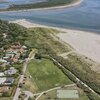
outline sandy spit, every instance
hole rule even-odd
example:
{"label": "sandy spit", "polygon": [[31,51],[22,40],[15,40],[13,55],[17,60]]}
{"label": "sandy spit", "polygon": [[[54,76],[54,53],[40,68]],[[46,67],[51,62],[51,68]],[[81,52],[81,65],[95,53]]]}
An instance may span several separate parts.
{"label": "sandy spit", "polygon": [[20,10],[8,11],[0,11],[0,13],[7,12],[19,12],[26,11],[30,11],[43,10],[51,10],[60,9],[72,7],[76,6],[82,3],[84,0],[79,0],[77,1],[72,3],[68,5],[67,3],[67,5],[59,6],[52,7],[40,8],[28,9]]}

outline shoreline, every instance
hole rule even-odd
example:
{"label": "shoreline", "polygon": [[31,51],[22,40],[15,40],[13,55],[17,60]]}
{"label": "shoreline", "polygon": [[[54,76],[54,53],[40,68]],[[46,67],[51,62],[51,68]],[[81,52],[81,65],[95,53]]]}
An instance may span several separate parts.
{"label": "shoreline", "polygon": [[78,5],[82,3],[84,0],[79,0],[70,4],[58,6],[53,7],[39,8],[26,9],[20,10],[9,10],[5,11],[7,10],[3,11],[0,11],[0,13],[9,12],[20,12],[25,11],[23,12],[30,11],[43,10],[53,10],[60,9],[73,7]]}
{"label": "shoreline", "polygon": [[[58,30],[64,32],[67,30],[73,30],[74,32],[75,29],[66,28],[68,29],[64,28],[58,27],[46,25],[35,23],[30,20],[26,19],[16,19],[18,20],[10,21],[8,22],[10,23],[14,23],[22,26],[26,28],[33,28],[37,27],[44,28],[50,28]],[[88,31],[83,31],[86,32]],[[81,31],[80,29],[79,31]],[[93,31],[92,33],[94,33]]]}
{"label": "shoreline", "polygon": [[67,43],[73,47],[77,52],[78,53],[83,55],[93,60],[93,61],[97,61],[95,62],[100,63],[100,35],[93,32],[89,32],[78,30],[68,29],[55,27],[43,25],[30,22],[28,20],[24,19],[19,19],[21,20],[9,21],[9,23],[15,23],[20,25],[26,28],[34,28],[36,27],[49,28],[55,29],[61,32],[61,34],[60,32],[57,36],[58,38],[66,43]]}

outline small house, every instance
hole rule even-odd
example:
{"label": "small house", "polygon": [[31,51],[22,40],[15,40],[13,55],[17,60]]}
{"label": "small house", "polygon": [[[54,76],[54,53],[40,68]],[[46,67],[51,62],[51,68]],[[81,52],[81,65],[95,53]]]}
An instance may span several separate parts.
{"label": "small house", "polygon": [[5,71],[4,74],[9,75],[11,75],[16,74],[17,70],[13,67],[9,68],[11,69]]}

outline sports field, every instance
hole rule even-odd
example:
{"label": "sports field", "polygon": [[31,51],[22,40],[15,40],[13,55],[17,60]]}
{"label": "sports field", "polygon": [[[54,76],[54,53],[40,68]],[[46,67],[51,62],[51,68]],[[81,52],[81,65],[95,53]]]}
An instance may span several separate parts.
{"label": "sports field", "polygon": [[[70,86],[65,88],[61,88],[61,89],[54,90],[47,93],[46,93],[46,95],[43,95],[39,98],[39,100],[47,100],[47,99],[50,99],[50,100],[90,100],[86,94],[83,92],[83,90],[79,89],[77,86]],[[58,91],[60,94],[58,94]],[[58,95],[60,95],[58,96]],[[60,92],[59,91],[60,91]],[[78,93],[78,94],[77,93]],[[60,97],[59,97],[60,96]]]}
{"label": "sports field", "polygon": [[75,99],[79,98],[79,94],[77,90],[64,90],[60,89],[62,90],[57,90],[57,97],[60,98],[66,98],[64,99],[71,98],[77,98]]}

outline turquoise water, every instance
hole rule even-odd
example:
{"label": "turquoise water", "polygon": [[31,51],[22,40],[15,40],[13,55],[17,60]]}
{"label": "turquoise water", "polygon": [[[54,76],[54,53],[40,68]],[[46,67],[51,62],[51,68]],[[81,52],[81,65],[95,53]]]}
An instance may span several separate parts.
{"label": "turquoise water", "polygon": [[17,12],[6,12],[0,13],[0,18],[3,19],[9,20],[22,19],[26,19],[33,22],[42,24],[54,26],[66,28],[71,28],[85,30],[100,32],[100,0],[84,0],[84,2],[79,5],[75,7],[61,9],[51,10],[39,10]]}

